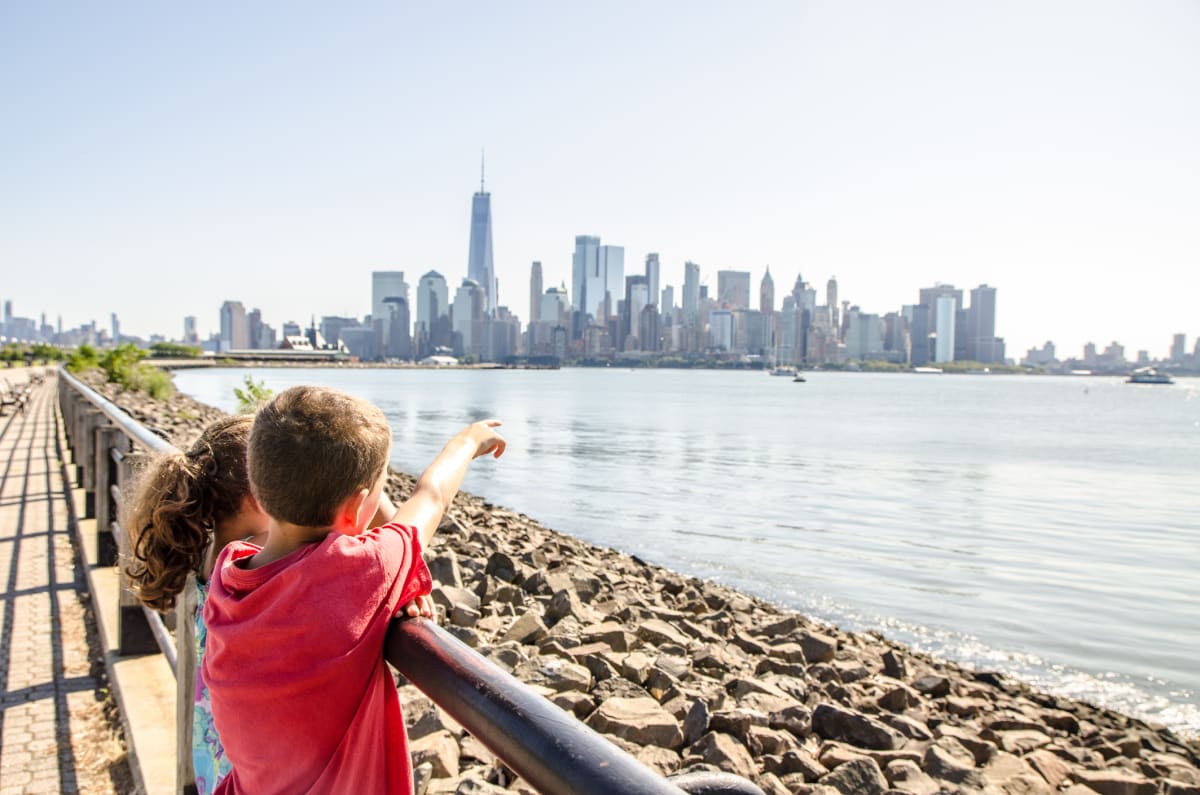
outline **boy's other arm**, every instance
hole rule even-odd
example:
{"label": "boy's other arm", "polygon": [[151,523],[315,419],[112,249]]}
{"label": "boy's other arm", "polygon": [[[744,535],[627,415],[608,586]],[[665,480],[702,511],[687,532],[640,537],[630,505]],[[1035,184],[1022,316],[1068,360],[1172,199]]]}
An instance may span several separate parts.
{"label": "boy's other arm", "polygon": [[419,478],[411,496],[391,515],[392,522],[416,527],[422,547],[428,545],[461,485],[469,465],[474,458],[489,454],[499,459],[506,448],[506,440],[494,429],[502,424],[498,420],[489,419],[471,424],[454,436]]}

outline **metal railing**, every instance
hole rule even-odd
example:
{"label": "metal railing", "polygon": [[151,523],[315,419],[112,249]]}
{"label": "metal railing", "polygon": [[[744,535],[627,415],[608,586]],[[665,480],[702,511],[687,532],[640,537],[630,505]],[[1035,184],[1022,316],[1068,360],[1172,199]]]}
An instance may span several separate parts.
{"label": "metal railing", "polygon": [[[545,794],[614,795],[689,793],[696,795],[762,795],[761,789],[742,778],[724,773],[698,773],[664,778],[431,622],[421,619],[396,619],[391,625],[384,648],[384,658],[531,786]],[[97,565],[114,566],[128,553],[130,539],[117,520],[122,493],[133,474],[134,453],[171,453],[178,449],[62,368],[59,372],[59,402],[79,484],[84,490],[84,518],[96,518]],[[118,618],[119,656],[163,653],[177,679],[177,793],[195,792],[191,759],[191,716],[195,669],[192,617],[195,590],[189,581],[174,610],[175,638],[170,634],[161,615],[136,601],[123,566],[119,566],[121,591]]]}

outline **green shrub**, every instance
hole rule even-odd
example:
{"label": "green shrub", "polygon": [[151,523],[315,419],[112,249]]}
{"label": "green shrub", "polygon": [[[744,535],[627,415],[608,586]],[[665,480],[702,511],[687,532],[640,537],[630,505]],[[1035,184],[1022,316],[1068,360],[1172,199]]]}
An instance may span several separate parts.
{"label": "green shrub", "polygon": [[264,382],[256,382],[251,375],[246,375],[244,381],[244,388],[234,388],[234,394],[238,401],[238,414],[254,414],[260,406],[271,399],[274,391],[266,387]]}
{"label": "green shrub", "polygon": [[99,366],[104,371],[108,381],[119,385],[127,389],[138,389],[136,384],[140,377],[138,364],[147,353],[132,343],[123,343],[109,350],[99,359]]}
{"label": "green shrub", "polygon": [[171,375],[166,371],[150,365],[138,364],[135,369],[134,388],[147,394],[155,400],[166,400],[173,396],[175,392]]}
{"label": "green shrub", "polygon": [[72,373],[80,373],[98,367],[100,359],[98,353],[95,348],[87,344],[83,344],[66,356],[66,369]]}

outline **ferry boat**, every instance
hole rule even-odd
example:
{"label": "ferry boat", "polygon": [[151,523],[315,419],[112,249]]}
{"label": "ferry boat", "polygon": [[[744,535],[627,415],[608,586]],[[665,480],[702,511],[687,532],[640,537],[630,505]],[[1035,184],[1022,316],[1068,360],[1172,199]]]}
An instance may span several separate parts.
{"label": "ferry boat", "polygon": [[1173,380],[1165,373],[1161,373],[1154,368],[1150,367],[1136,369],[1132,372],[1127,380],[1127,383],[1144,384],[1174,384]]}
{"label": "ferry boat", "polygon": [[769,371],[770,376],[788,376],[795,377],[797,374],[797,370],[795,367],[787,366],[776,366]]}

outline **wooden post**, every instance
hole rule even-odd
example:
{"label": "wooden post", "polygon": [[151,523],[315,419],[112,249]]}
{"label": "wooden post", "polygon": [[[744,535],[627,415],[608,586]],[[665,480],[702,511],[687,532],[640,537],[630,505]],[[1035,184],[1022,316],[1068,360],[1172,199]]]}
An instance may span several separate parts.
{"label": "wooden post", "polygon": [[198,607],[195,574],[188,577],[183,590],[176,599],[175,612],[175,635],[177,647],[177,667],[176,671],[177,693],[176,697],[177,713],[177,768],[176,789],[177,795],[194,795],[195,789],[192,753],[193,715],[197,669],[195,628],[194,617]]}
{"label": "wooden post", "polygon": [[95,499],[97,546],[97,565],[110,566],[117,562],[117,546],[112,534],[112,526],[117,517],[118,504],[113,492],[119,481],[118,473],[119,465],[113,458],[113,450],[127,451],[129,447],[128,439],[122,430],[112,425],[102,425],[95,430]]}

